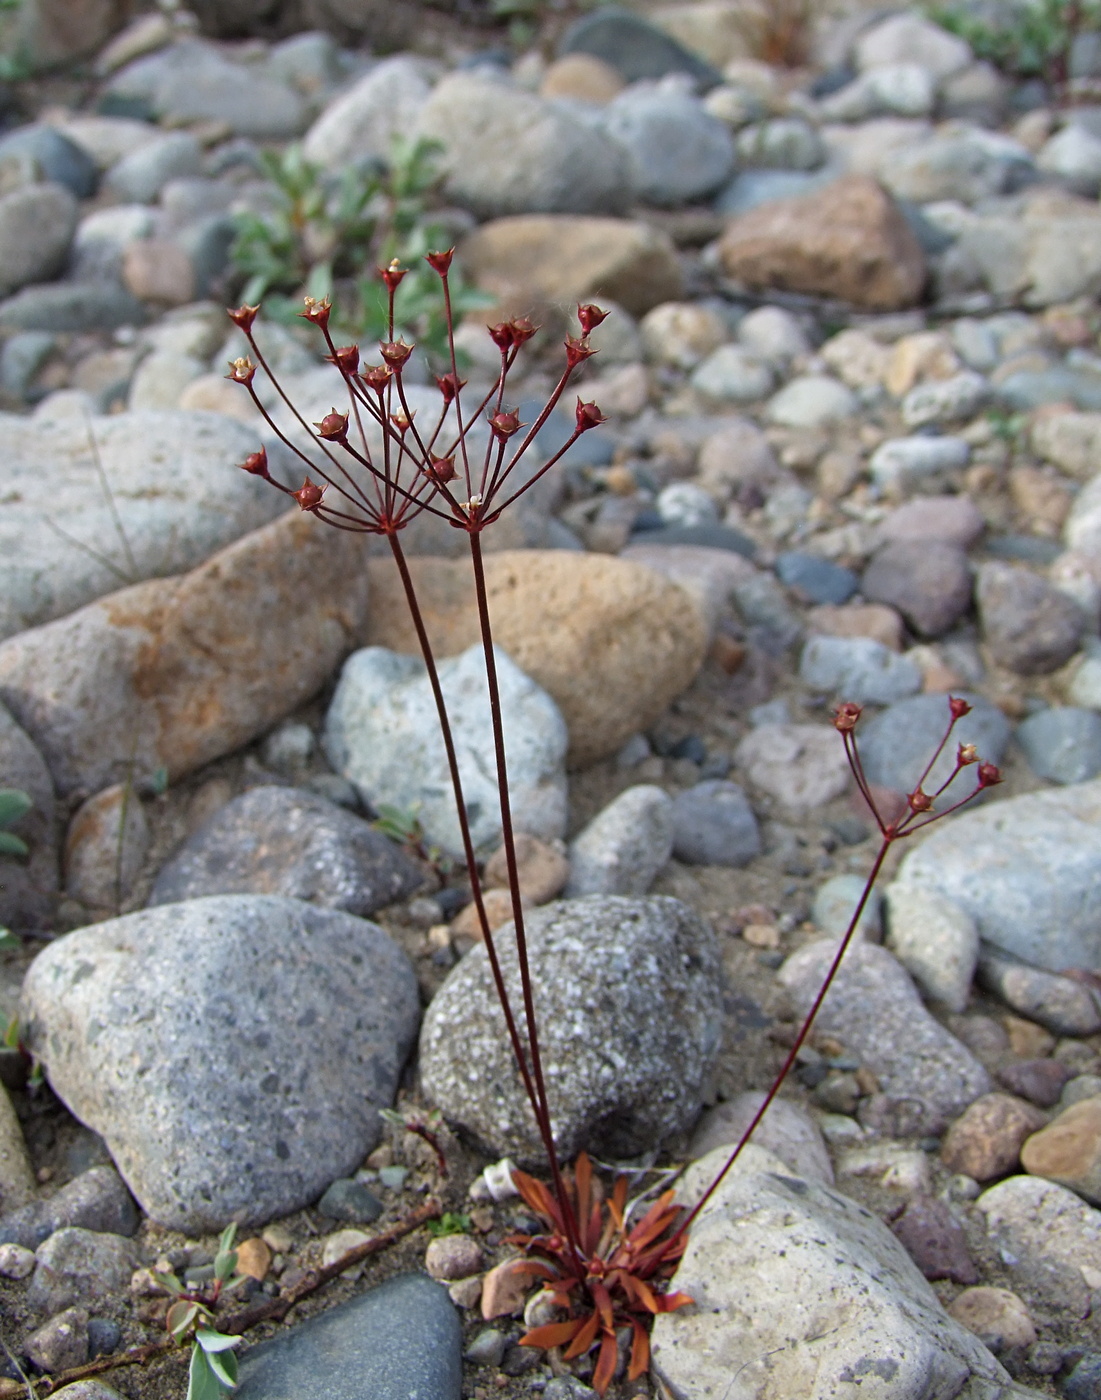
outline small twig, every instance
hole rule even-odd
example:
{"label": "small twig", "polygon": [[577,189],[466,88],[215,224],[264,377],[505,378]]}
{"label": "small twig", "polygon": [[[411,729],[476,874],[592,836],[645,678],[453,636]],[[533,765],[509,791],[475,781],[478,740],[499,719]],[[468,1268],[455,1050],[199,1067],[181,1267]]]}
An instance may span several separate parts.
{"label": "small twig", "polygon": [[[7,1344],[6,1340],[0,1335],[0,1344],[5,1354],[18,1373],[25,1388],[29,1400],[37,1400],[37,1396],[32,1382]],[[9,1381],[5,1384],[14,1385],[15,1389],[12,1393],[18,1395],[20,1387],[16,1382]]]}

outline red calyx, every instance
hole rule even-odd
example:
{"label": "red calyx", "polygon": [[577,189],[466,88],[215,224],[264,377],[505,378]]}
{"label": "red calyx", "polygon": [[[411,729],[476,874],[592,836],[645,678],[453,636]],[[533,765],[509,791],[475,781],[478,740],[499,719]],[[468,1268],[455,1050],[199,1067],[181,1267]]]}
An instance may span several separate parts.
{"label": "red calyx", "polygon": [[229,310],[227,314],[234,323],[246,334],[250,331],[260,310],[259,306],[243,305],[235,310]]}
{"label": "red calyx", "polygon": [[958,720],[970,713],[972,708],[970,704],[961,698],[950,696],[948,701],[951,715],[954,721]]}
{"label": "red calyx", "polygon": [[435,379],[446,406],[451,404],[467,381],[460,379],[456,373],[449,371]]}
{"label": "red calyx", "polygon": [[379,269],[379,275],[390,292],[395,292],[406,274],[406,270],[401,268],[398,259],[393,259],[386,269]]}
{"label": "red calyx", "polygon": [[328,326],[331,309],[331,303],[328,298],[320,300],[306,296],[304,300],[302,311],[298,313],[301,317],[324,330]]}
{"label": "red calyx", "polygon": [[381,394],[392,376],[392,370],[386,365],[366,366],[361,373],[360,377],[365,386]]}
{"label": "red calyx", "polygon": [[595,350],[589,346],[586,337],[579,338],[568,335],[565,342],[567,368],[571,370],[594,354]]}
{"label": "red calyx", "polygon": [[583,336],[588,336],[592,329],[601,324],[607,317],[609,313],[592,304],[578,304],[577,313]]}
{"label": "red calyx", "polygon": [[994,763],[984,762],[979,765],[977,774],[978,778],[978,787],[983,788],[988,788],[999,784],[1002,780],[1002,776],[998,767]]}
{"label": "red calyx", "polygon": [[262,448],[256,452],[249,455],[241,465],[241,469],[248,473],[269,480],[269,468],[266,450]]}
{"label": "red calyx", "polygon": [[517,317],[507,321],[503,321],[494,326],[487,328],[491,337],[500,350],[505,353],[522,345],[536,333],[537,328],[528,317]]}
{"label": "red calyx", "polygon": [[395,342],[385,342],[380,345],[380,352],[383,358],[392,369],[399,369],[403,367],[413,352],[414,347],[400,340]]}
{"label": "red calyx", "polygon": [[851,702],[844,702],[838,706],[834,713],[834,726],[840,733],[851,733],[855,728],[862,714],[862,707]]}
{"label": "red calyx", "polygon": [[412,424],[411,416],[407,416],[402,409],[390,415],[390,422],[401,435],[408,431]]}
{"label": "red calyx", "polygon": [[225,377],[234,382],[246,385],[252,384],[256,371],[256,367],[247,357],[240,357],[230,362],[230,373]]}
{"label": "red calyx", "polygon": [[919,787],[917,790],[910,794],[907,800],[912,811],[916,813],[929,811],[932,807],[932,798]]}
{"label": "red calyx", "polygon": [[492,416],[489,420],[489,425],[492,431],[499,441],[503,442],[516,433],[522,425],[517,412],[513,411],[500,411]]}
{"label": "red calyx", "polygon": [[443,485],[455,478],[456,472],[454,455],[444,458],[432,457],[424,469],[425,473],[430,479],[438,484]]}
{"label": "red calyx", "polygon": [[957,754],[957,763],[959,767],[967,766],[978,762],[978,753],[975,744],[965,744],[961,743],[958,747]]}
{"label": "red calyx", "polygon": [[325,488],[316,484],[307,475],[302,486],[296,491],[291,493],[303,511],[315,511],[321,503]]}
{"label": "red calyx", "polygon": [[425,259],[433,269],[442,277],[446,276],[449,270],[455,250],[452,248],[441,252],[431,252],[426,255]]}
{"label": "red calyx", "polygon": [[359,349],[356,344],[337,348],[333,355],[326,357],[330,363],[335,364],[344,374],[355,374],[359,367]]}
{"label": "red calyx", "polygon": [[339,413],[335,408],[319,422],[315,423],[319,435],[323,440],[338,441],[343,441],[347,435],[348,415]]}
{"label": "red calyx", "polygon": [[577,431],[584,432],[603,424],[607,420],[595,402],[584,403],[578,396],[575,414]]}

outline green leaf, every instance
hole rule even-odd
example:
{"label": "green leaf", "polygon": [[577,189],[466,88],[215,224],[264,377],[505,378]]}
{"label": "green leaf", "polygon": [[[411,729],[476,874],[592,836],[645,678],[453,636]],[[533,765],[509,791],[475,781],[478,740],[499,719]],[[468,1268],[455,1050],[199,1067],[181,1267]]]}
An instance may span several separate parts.
{"label": "green leaf", "polygon": [[237,1384],[237,1358],[231,1351],[221,1355],[207,1353],[207,1363],[217,1379],[228,1389],[232,1389]]}
{"label": "green leaf", "polygon": [[240,1344],[241,1338],[234,1335],[222,1334],[211,1328],[198,1328],[195,1338],[207,1353],[218,1353],[230,1350]]}
{"label": "green leaf", "polygon": [[156,769],[151,776],[149,785],[154,795],[159,796],[163,795],[168,789],[168,771],[166,767],[162,766]]}
{"label": "green leaf", "polygon": [[190,1361],[187,1400],[222,1400],[227,1390],[210,1366],[210,1358],[197,1343],[193,1348]]}
{"label": "green leaf", "polygon": [[200,1305],[192,1301],[180,1299],[169,1307],[165,1317],[166,1328],[177,1341],[182,1341],[189,1330],[196,1322],[200,1314]]}
{"label": "green leaf", "polygon": [[20,838],[9,832],[0,831],[0,854],[26,856],[29,851],[27,844]]}
{"label": "green leaf", "polygon": [[0,925],[0,951],[16,950],[22,948],[22,942],[18,935],[15,934],[9,929]]}
{"label": "green leaf", "polygon": [[166,1273],[158,1272],[154,1272],[154,1277],[159,1285],[169,1292],[174,1295],[178,1295],[182,1294],[184,1290],[181,1282],[175,1273],[170,1272]]}
{"label": "green leaf", "polygon": [[21,790],[6,788],[0,788],[0,826],[10,825],[22,817],[31,810],[33,803],[29,795]]}
{"label": "green leaf", "polygon": [[467,1214],[446,1212],[437,1220],[429,1221],[427,1227],[429,1234],[436,1238],[469,1233],[471,1227],[471,1219]]}

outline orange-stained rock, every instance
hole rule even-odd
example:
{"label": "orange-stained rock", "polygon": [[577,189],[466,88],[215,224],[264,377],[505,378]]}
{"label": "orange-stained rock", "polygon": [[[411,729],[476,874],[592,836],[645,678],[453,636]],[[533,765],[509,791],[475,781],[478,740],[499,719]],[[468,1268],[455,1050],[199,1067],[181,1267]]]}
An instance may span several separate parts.
{"label": "orange-stained rock", "polygon": [[1004,1175],[1016,1169],[1023,1141],[1044,1124],[1044,1114],[1034,1106],[1012,1095],[994,1091],[976,1099],[950,1127],[942,1143],[941,1158],[949,1170],[969,1176],[981,1183]]}
{"label": "orange-stained rock", "polygon": [[1092,1097],[1075,1103],[1061,1113],[1048,1125],[1028,1139],[1021,1151],[1021,1161],[1026,1171],[1069,1187],[1094,1205],[1101,1205],[1101,1097]]}
{"label": "orange-stained rock", "polygon": [[262,1282],[266,1276],[271,1265],[272,1251],[268,1244],[260,1237],[251,1237],[237,1245],[237,1273],[254,1279],[258,1282]]}
{"label": "orange-stained rock", "polygon": [[772,288],[828,297],[873,310],[892,310],[914,305],[920,299],[925,279],[924,255],[917,239],[890,195],[866,175],[847,175],[809,194],[760,206],[730,221],[718,247],[725,275],[752,288]]}
{"label": "orange-stained rock", "polygon": [[533,1282],[531,1272],[521,1271],[520,1267],[525,1261],[517,1257],[497,1265],[484,1276],[482,1283],[481,1306],[483,1319],[487,1321],[497,1317],[515,1315],[522,1312],[527,1295],[532,1290]]}

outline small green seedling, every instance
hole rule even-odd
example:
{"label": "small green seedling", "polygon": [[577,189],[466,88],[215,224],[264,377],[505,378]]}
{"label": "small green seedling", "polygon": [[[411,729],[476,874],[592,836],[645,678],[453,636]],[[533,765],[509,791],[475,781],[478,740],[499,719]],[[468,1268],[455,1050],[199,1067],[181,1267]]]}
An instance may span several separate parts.
{"label": "small green seedling", "polygon": [[236,1274],[237,1252],[234,1246],[237,1226],[232,1223],[222,1234],[214,1262],[214,1278],[210,1285],[188,1289],[174,1273],[157,1273],[156,1277],[161,1286],[175,1298],[166,1315],[165,1324],[170,1335],[181,1344],[191,1337],[192,1342],[187,1400],[220,1400],[237,1385],[237,1361],[232,1350],[240,1341],[240,1337],[220,1333],[213,1326],[214,1312],[220,1297],[244,1284],[247,1278]]}
{"label": "small green seedling", "polygon": [[20,856],[29,854],[27,844],[13,832],[3,829],[11,826],[29,812],[33,805],[32,800],[27,793],[17,789],[0,788],[0,854]]}
{"label": "small green seedling", "polygon": [[470,1232],[472,1224],[470,1216],[462,1213],[445,1212],[439,1219],[428,1222],[427,1227],[429,1233],[434,1239],[452,1235],[466,1234]]}

